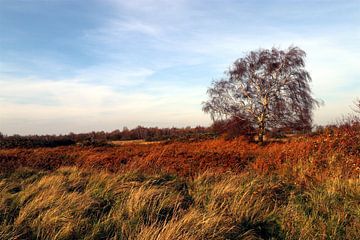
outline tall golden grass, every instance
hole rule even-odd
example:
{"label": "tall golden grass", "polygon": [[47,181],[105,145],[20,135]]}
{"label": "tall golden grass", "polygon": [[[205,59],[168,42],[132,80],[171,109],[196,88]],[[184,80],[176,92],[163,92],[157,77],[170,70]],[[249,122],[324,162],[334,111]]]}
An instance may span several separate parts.
{"label": "tall golden grass", "polygon": [[146,240],[179,239],[358,239],[360,235],[360,213],[359,209],[360,189],[360,182],[358,178],[345,179],[335,175],[320,182],[314,182],[305,186],[285,176],[267,175],[257,175],[253,173],[233,174],[218,174],[206,172],[191,179],[164,174],[148,175],[137,173],[112,173],[74,167],[62,167],[54,171],[42,171],[25,168],[20,168],[10,174],[2,174],[0,182],[0,239],[142,239]]}

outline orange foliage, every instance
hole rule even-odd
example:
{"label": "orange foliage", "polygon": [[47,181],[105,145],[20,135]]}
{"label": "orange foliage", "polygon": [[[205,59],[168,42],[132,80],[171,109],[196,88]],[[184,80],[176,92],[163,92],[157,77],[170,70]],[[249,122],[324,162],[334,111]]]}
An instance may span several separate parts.
{"label": "orange foliage", "polygon": [[259,174],[265,174],[271,172],[275,172],[293,177],[310,177],[320,179],[330,174],[339,174],[345,177],[358,176],[360,172],[360,127],[352,125],[328,129],[318,136],[300,136],[294,137],[285,142],[274,142],[264,146],[260,146],[254,143],[248,143],[243,137],[228,141],[222,139],[218,139],[194,142],[177,142],[149,144],[131,144],[108,147],[86,147],[72,146],[52,148],[23,149],[21,148],[0,150],[0,171],[10,171],[18,167],[30,167],[49,170],[64,166],[73,165],[98,169],[106,169],[113,172],[135,170],[146,172],[164,172],[173,173],[185,176],[193,176],[201,172],[208,170],[219,172],[231,171],[238,172],[251,170]]}

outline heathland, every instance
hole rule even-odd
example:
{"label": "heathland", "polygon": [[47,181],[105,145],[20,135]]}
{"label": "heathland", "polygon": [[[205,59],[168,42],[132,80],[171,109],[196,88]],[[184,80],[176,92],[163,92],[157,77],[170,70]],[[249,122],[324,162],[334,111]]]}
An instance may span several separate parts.
{"label": "heathland", "polygon": [[260,145],[243,137],[227,139],[222,136],[203,139],[162,141],[142,143],[138,141],[121,144],[86,144],[52,147],[8,147],[0,149],[0,239],[165,239],[360,239],[360,125],[357,120],[336,126],[328,127],[312,133],[289,136]]}

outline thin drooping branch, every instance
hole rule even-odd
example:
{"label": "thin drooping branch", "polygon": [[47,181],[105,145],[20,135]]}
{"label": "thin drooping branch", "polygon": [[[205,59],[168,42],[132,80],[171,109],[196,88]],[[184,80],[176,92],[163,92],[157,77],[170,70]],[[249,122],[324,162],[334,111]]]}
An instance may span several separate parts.
{"label": "thin drooping branch", "polygon": [[243,58],[237,59],[225,74],[225,77],[218,81],[214,81],[212,85],[208,90],[209,100],[203,103],[203,109],[206,113],[210,113],[213,120],[230,118],[234,117],[248,120],[252,125],[258,129],[258,137],[261,142],[266,130],[283,128],[302,129],[310,129],[312,122],[312,111],[319,103],[313,98],[309,84],[311,78],[309,74],[305,69],[305,63],[304,59],[306,55],[304,51],[297,47],[290,47],[285,50],[280,50],[276,48],[252,51]]}
{"label": "thin drooping branch", "polygon": [[360,114],[360,97],[358,100],[354,101],[354,108],[353,109],[355,112]]}

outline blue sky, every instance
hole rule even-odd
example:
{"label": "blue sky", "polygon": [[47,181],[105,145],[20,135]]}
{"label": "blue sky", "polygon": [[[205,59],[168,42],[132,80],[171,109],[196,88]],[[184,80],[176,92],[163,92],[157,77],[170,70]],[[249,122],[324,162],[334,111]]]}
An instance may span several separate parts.
{"label": "blue sky", "polygon": [[292,44],[300,47],[307,52],[307,67],[313,79],[312,86],[315,97],[325,101],[325,105],[315,112],[315,123],[324,124],[333,122],[351,111],[352,101],[360,95],[360,1],[293,0],[279,1],[250,1],[220,0],[216,1],[184,0],[134,0],[130,1],[112,0],[0,0],[0,131],[6,134],[52,134],[98,130],[110,131],[125,126],[134,127],[138,125],[163,127],[209,125],[211,119],[201,111],[201,102],[207,99],[206,90],[214,78],[219,78],[230,64],[250,50],[275,46],[285,48]]}

